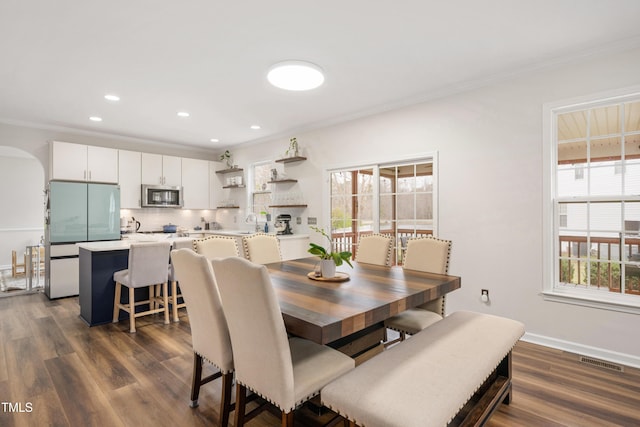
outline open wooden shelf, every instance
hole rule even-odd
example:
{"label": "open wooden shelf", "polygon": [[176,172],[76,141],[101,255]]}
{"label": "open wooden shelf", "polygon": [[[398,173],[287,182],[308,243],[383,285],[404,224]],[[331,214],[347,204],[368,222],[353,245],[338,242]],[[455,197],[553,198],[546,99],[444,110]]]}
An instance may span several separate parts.
{"label": "open wooden shelf", "polygon": [[218,174],[225,174],[238,172],[242,172],[243,170],[243,168],[228,168],[230,169],[218,170],[215,172]]}
{"label": "open wooden shelf", "polygon": [[236,185],[227,185],[222,187],[223,189],[236,188],[245,188],[245,185],[240,185],[234,184]]}
{"label": "open wooden shelf", "polygon": [[294,157],[289,157],[276,160],[275,161],[277,162],[286,163],[302,161],[306,160],[308,158],[301,156],[298,156]]}
{"label": "open wooden shelf", "polygon": [[294,205],[269,205],[270,208],[306,208],[307,206],[307,204],[298,204]]}
{"label": "open wooden shelf", "polygon": [[217,206],[216,209],[239,209],[239,206]]}
{"label": "open wooden shelf", "polygon": [[266,182],[269,184],[288,183],[294,183],[299,181],[296,179],[279,179],[277,180],[273,180]]}

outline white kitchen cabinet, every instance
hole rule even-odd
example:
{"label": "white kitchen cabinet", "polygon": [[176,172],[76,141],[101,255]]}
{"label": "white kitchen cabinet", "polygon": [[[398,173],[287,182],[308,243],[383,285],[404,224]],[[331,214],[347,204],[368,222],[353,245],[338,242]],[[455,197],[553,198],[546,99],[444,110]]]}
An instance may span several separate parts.
{"label": "white kitchen cabinet", "polygon": [[150,185],[182,186],[182,162],[180,157],[159,155],[160,154],[142,153],[141,163],[142,167],[142,183]]}
{"label": "white kitchen cabinet", "polygon": [[205,160],[186,158],[182,158],[182,178],[184,209],[209,209],[209,162]]}
{"label": "white kitchen cabinet", "polygon": [[294,235],[278,236],[280,245],[281,254],[283,260],[289,260],[303,258],[311,255],[308,252],[310,239],[308,235]]}
{"label": "white kitchen cabinet", "polygon": [[173,186],[182,186],[182,158],[178,157],[170,156],[162,156],[163,174],[165,180],[164,185]]}
{"label": "white kitchen cabinet", "polygon": [[71,143],[56,141],[52,141],[50,147],[50,179],[55,180],[82,181],[93,182],[118,183],[118,150],[110,148]]}
{"label": "white kitchen cabinet", "polygon": [[119,169],[118,181],[120,188],[120,204],[122,209],[136,209],[141,207],[141,186],[142,182],[141,173],[141,153],[132,151],[123,150],[119,150],[118,157]]}

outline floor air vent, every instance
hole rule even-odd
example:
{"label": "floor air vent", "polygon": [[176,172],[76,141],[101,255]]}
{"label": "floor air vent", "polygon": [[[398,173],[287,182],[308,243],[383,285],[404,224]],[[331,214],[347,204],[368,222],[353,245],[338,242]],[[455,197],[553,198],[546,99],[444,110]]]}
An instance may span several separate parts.
{"label": "floor air vent", "polygon": [[605,361],[589,357],[584,356],[580,356],[579,361],[583,363],[598,367],[607,369],[619,372],[624,372],[624,366]]}

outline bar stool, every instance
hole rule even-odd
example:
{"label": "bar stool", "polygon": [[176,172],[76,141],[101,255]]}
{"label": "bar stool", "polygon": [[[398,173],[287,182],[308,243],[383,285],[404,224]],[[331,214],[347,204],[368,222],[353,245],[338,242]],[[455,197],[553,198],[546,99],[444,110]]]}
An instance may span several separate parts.
{"label": "bar stool", "polygon": [[[151,314],[164,312],[164,323],[169,324],[168,286],[167,285],[169,262],[170,242],[158,242],[156,243],[134,243],[130,245],[128,261],[128,269],[115,272],[113,278],[116,283],[114,303],[113,323],[117,323],[120,309],[130,314],[130,333],[136,332],[135,323],[135,318]],[[135,288],[149,287],[149,299],[135,302]],[[129,303],[121,303],[121,286],[129,287]],[[134,307],[148,303],[149,309],[145,311],[137,312]],[[160,285],[162,285],[162,296],[160,296]]]}

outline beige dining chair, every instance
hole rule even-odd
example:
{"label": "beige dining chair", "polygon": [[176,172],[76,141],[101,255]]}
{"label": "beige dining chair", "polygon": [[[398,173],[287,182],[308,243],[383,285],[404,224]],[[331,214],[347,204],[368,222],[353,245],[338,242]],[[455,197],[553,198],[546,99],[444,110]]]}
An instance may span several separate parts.
{"label": "beige dining chair", "polygon": [[[408,239],[402,268],[447,275],[448,271],[452,242],[428,236],[426,237]],[[407,334],[415,334],[445,317],[445,297],[443,296],[437,299],[402,312],[386,320],[385,327],[400,332],[400,341],[404,340]]]}
{"label": "beige dining chair", "polygon": [[244,426],[246,389],[251,389],[281,410],[282,426],[293,426],[293,412],[295,408],[317,394],[329,382],[354,368],[354,360],[334,349],[297,337],[288,338],[278,300],[266,267],[236,256],[224,259],[214,259],[212,263],[230,333],[236,376],[236,390],[235,427]]}
{"label": "beige dining chair", "polygon": [[359,237],[355,260],[358,262],[386,266],[391,266],[391,258],[393,242],[393,237],[381,234],[374,233],[373,234],[363,235]]}
{"label": "beige dining chair", "polygon": [[[169,304],[171,308],[173,320],[175,322],[179,322],[179,318],[178,309],[183,308],[186,306],[182,297],[172,261],[170,262],[168,279],[171,286],[171,291],[169,297]],[[191,249],[193,245],[193,239],[182,239],[173,241],[171,247],[172,250],[177,249],[182,249],[184,248]]]}
{"label": "beige dining chair", "polygon": [[282,260],[279,242],[277,237],[273,234],[261,233],[257,233],[247,236],[243,236],[243,245],[246,258],[252,262],[259,264],[267,264],[275,262],[279,262]]}
{"label": "beige dining chair", "polygon": [[[115,282],[115,291],[113,317],[113,323],[118,323],[120,310],[129,313],[131,334],[136,332],[135,319],[142,316],[158,313],[164,313],[164,323],[169,325],[168,280],[168,275],[170,248],[170,242],[155,242],[151,243],[132,243],[129,250],[128,261],[128,268],[114,273],[113,278]],[[148,299],[141,301],[135,301],[135,289],[147,287],[149,291]],[[121,302],[121,286],[127,287],[129,296],[127,303]],[[136,306],[149,304],[149,309],[136,313]]]}
{"label": "beige dining chair", "polygon": [[210,260],[216,258],[223,258],[231,256],[239,256],[240,254],[238,247],[237,240],[235,237],[215,235],[211,235],[201,239],[197,239],[193,240],[193,248],[196,253],[203,255]]}
{"label": "beige dining chair", "polygon": [[[187,308],[191,330],[194,359],[193,366],[190,407],[198,407],[199,390],[201,386],[222,376],[222,393],[220,407],[220,423],[223,427],[227,426],[230,412],[234,409],[231,403],[231,394],[234,368],[230,337],[219,294],[210,261],[203,255],[197,254],[191,249],[178,249],[171,252],[171,257]],[[220,371],[204,378],[202,377],[204,360],[215,366]]]}

